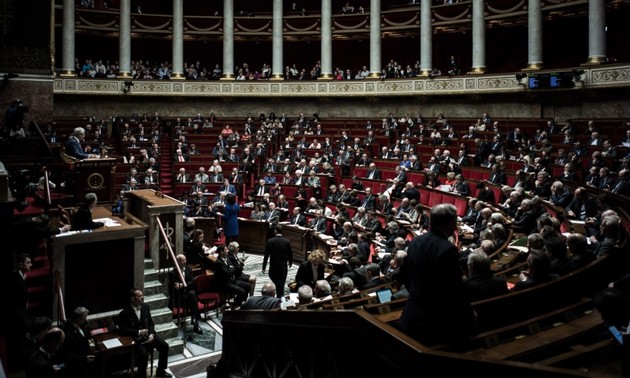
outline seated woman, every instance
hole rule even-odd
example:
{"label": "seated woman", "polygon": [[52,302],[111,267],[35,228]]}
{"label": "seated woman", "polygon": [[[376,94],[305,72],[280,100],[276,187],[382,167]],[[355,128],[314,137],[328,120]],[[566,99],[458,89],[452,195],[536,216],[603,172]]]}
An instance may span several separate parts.
{"label": "seated woman", "polygon": [[265,212],[262,208],[262,206],[260,202],[255,202],[254,204],[254,208],[251,213],[250,218],[250,219],[255,220],[261,221],[265,219]]}
{"label": "seated woman", "polygon": [[217,259],[217,253],[216,255],[217,248],[216,246],[208,247],[204,241],[204,231],[200,229],[195,229],[192,234],[190,247],[187,254],[187,259],[192,265],[201,264],[204,269],[214,269],[214,265]]}

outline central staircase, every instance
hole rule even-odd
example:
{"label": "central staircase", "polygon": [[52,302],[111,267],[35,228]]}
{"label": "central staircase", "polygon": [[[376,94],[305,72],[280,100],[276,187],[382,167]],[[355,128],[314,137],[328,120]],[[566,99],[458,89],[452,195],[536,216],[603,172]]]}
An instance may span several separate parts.
{"label": "central staircase", "polygon": [[160,154],[159,159],[160,169],[159,178],[160,188],[163,193],[167,195],[172,196],[174,192],[173,185],[172,158],[173,152],[172,139],[170,135],[171,134],[163,133],[160,139]]}
{"label": "central staircase", "polygon": [[144,259],[144,287],[145,303],[149,305],[151,309],[151,314],[155,324],[156,333],[169,344],[169,355],[182,354],[185,346],[182,338],[178,336],[178,328],[173,319],[173,313],[168,306],[169,300],[165,293],[167,292],[166,277],[161,277],[155,269],[152,259]]}

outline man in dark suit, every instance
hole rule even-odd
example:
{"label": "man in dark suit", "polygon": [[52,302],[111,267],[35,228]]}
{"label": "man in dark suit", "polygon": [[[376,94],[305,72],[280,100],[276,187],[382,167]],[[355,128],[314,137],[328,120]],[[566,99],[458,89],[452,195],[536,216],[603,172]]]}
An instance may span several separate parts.
{"label": "man in dark suit", "polygon": [[86,133],[84,128],[78,127],[74,129],[73,135],[69,139],[65,146],[65,153],[70,156],[74,158],[79,159],[98,158],[98,156],[93,154],[89,154],[84,151],[80,143],[84,141]]}
{"label": "man in dark suit", "polygon": [[170,307],[184,307],[188,309],[191,315],[194,333],[203,334],[203,332],[199,325],[200,315],[198,308],[197,298],[194,281],[194,276],[191,267],[187,263],[186,255],[182,254],[178,254],[176,258],[186,286],[181,282],[177,271],[174,269],[169,272],[169,293],[173,293],[170,299]]}
{"label": "man in dark suit", "polygon": [[92,219],[92,210],[96,207],[97,203],[97,197],[95,193],[86,193],[84,203],[82,204],[74,215],[71,222],[72,228],[74,230],[90,230],[102,227],[105,224],[101,222],[94,222]]}
{"label": "man in dark suit", "polygon": [[381,277],[381,270],[378,264],[373,263],[366,265],[366,278],[367,282],[362,286],[361,285],[360,290],[364,290],[373,288],[384,285],[388,282],[386,279]]}
{"label": "man in dark suit", "polygon": [[269,188],[265,186],[265,181],[261,178],[258,183],[254,188],[250,194],[253,197],[258,196],[262,196],[266,193],[269,193]]}
{"label": "man in dark suit", "polygon": [[120,311],[118,319],[119,333],[123,335],[132,337],[135,341],[134,347],[136,360],[138,364],[138,375],[142,378],[146,378],[146,371],[149,353],[154,349],[158,350],[159,356],[156,377],[172,377],[172,375],[166,371],[167,367],[169,346],[161,337],[156,334],[155,327],[151,314],[149,306],[144,303],[144,295],[141,289],[133,288],[129,293],[129,304]]}
{"label": "man in dark suit", "polygon": [[512,221],[512,225],[517,228],[517,231],[528,235],[535,232],[537,227],[537,217],[532,208],[531,200],[526,198],[522,200],[519,208],[516,212]]}
{"label": "man in dark suit", "polygon": [[507,181],[506,177],[504,172],[501,171],[501,169],[498,164],[494,164],[491,168],[492,172],[489,177],[488,181],[494,184],[501,185],[506,185]]}
{"label": "man in dark suit", "polygon": [[401,192],[401,194],[403,198],[407,198],[411,201],[412,200],[416,200],[414,201],[418,202],[420,198],[420,194],[419,190],[415,187],[413,182],[407,182],[404,188]]}
{"label": "man in dark suit", "polygon": [[92,377],[93,363],[96,356],[92,353],[90,345],[91,337],[87,327],[87,318],[89,311],[86,307],[78,306],[70,314],[64,328],[65,334],[65,341],[63,347],[64,352],[65,372],[65,377]]}
{"label": "man in dark suit", "polygon": [[272,282],[268,282],[263,285],[260,296],[251,296],[244,304],[241,309],[252,309],[269,310],[273,309],[280,308],[281,304],[281,299],[276,297],[276,285]]}
{"label": "man in dark suit", "polygon": [[453,192],[462,196],[468,197],[471,193],[470,186],[468,182],[464,180],[463,176],[461,174],[457,174],[455,179],[455,183],[453,185]]}
{"label": "man in dark suit", "polygon": [[319,209],[315,211],[315,218],[311,219],[309,223],[310,229],[311,227],[314,231],[321,232],[326,232],[326,219],[323,215],[322,210]]}
{"label": "man in dark suit", "polygon": [[375,205],[375,197],[372,193],[372,188],[370,187],[366,187],[365,190],[365,195],[363,200],[361,206],[367,210],[374,209]]}
{"label": "man in dark suit", "polygon": [[269,223],[270,225],[279,223],[280,218],[281,214],[280,210],[277,209],[275,203],[271,201],[268,205],[268,210],[265,214],[265,221]]}
{"label": "man in dark suit", "polygon": [[381,171],[377,168],[376,167],[375,163],[371,163],[369,166],[369,170],[367,172],[366,177],[367,179],[380,180],[381,178]]}
{"label": "man in dark suit", "polygon": [[626,196],[630,196],[630,186],[629,173],[627,169],[621,169],[618,174],[618,182],[612,187],[611,192],[615,194]]}
{"label": "man in dark suit", "polygon": [[61,375],[61,368],[57,365],[54,364],[54,356],[56,353],[62,346],[65,340],[65,333],[60,327],[51,327],[42,337],[40,347],[29,358],[26,368],[26,378],[53,378]]}
{"label": "man in dark suit", "polygon": [[450,343],[468,339],[472,333],[475,321],[473,309],[463,295],[462,273],[459,263],[459,249],[448,239],[457,229],[457,210],[452,204],[440,204],[433,207],[430,213],[431,228],[427,233],[414,239],[408,249],[408,254],[403,261],[400,272],[401,281],[409,291],[409,296],[398,325],[403,331],[426,345],[441,343]]}
{"label": "man in dark suit", "polygon": [[271,280],[275,285],[274,290],[275,292],[275,288],[280,288],[276,294],[279,299],[284,295],[285,284],[289,267],[291,267],[293,258],[291,246],[289,240],[283,237],[281,233],[281,226],[277,225],[274,225],[273,230],[274,236],[267,240],[262,267],[262,273],[265,274],[268,261],[269,261],[269,276]]}
{"label": "man in dark suit", "polygon": [[288,222],[292,225],[297,225],[303,227],[307,226],[306,225],[306,218],[305,216],[301,214],[301,210],[299,206],[295,206],[293,210],[293,215]]}

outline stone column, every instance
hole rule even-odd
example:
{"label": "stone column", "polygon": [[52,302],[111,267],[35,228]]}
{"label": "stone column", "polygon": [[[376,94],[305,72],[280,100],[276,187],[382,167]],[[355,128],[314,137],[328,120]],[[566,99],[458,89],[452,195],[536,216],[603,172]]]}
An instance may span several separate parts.
{"label": "stone column", "polygon": [[542,40],[543,36],[542,29],[542,19],[541,0],[528,0],[528,61],[527,70],[538,70],[544,67],[543,61]]}
{"label": "stone column", "polygon": [[605,23],[605,0],[589,0],[589,55],[587,64],[600,64],[606,62],[606,46]]}
{"label": "stone column", "polygon": [[119,69],[118,78],[131,78],[131,0],[120,0],[119,27]]}
{"label": "stone column", "polygon": [[484,0],[473,0],[472,7],[472,15],[473,19],[472,24],[472,37],[473,49],[471,74],[482,74],[486,72],[485,57],[486,50],[485,39],[485,28],[484,5]]}
{"label": "stone column", "polygon": [[432,35],[431,12],[431,0],[421,0],[420,19],[420,69],[419,76],[423,76],[425,77],[430,75],[433,69],[432,64]]}
{"label": "stone column", "polygon": [[272,68],[271,79],[281,80],[284,79],[283,60],[283,0],[273,0],[273,12],[272,45]]}
{"label": "stone column", "polygon": [[74,31],[75,19],[75,0],[63,0],[63,16],[62,39],[62,65],[60,75],[68,77],[75,76],[77,74],[74,69],[75,51],[75,35]]}
{"label": "stone column", "polygon": [[173,20],[172,25],[173,29],[172,36],[172,53],[173,69],[170,77],[173,79],[185,79],[183,63],[184,52],[183,39],[183,0],[173,0]]}
{"label": "stone column", "polygon": [[381,52],[381,0],[371,0],[369,12],[370,12],[370,68],[369,78],[380,78],[381,74],[381,67],[382,63]]}
{"label": "stone column", "polygon": [[322,0],[321,3],[321,71],[319,79],[332,79],[332,11],[331,0]]}
{"label": "stone column", "polygon": [[231,80],[235,78],[234,73],[234,12],[233,8],[234,4],[234,0],[224,0],[223,23],[223,73],[221,79],[229,79]]}
{"label": "stone column", "polygon": [[221,76],[221,80],[234,80],[234,0],[223,0],[223,73]]}

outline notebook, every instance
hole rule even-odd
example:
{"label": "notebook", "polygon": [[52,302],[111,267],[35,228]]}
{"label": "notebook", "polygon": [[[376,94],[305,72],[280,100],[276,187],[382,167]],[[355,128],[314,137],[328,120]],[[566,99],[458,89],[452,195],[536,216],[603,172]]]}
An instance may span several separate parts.
{"label": "notebook", "polygon": [[376,294],[379,301],[379,303],[383,303],[390,302],[392,298],[392,289],[388,288],[386,289],[377,290]]}

